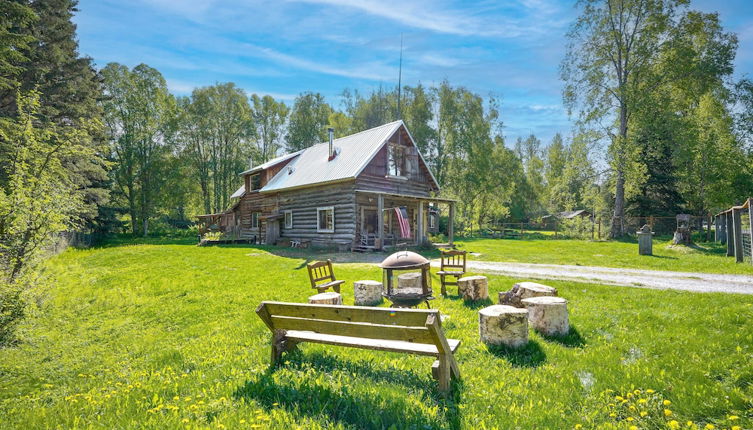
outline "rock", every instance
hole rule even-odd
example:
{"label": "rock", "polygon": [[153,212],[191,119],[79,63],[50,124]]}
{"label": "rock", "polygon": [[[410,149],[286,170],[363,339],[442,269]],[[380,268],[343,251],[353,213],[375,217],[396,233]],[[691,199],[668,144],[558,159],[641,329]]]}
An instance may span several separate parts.
{"label": "rock", "polygon": [[557,296],[557,291],[555,288],[533,282],[522,282],[514,284],[511,290],[507,292],[499,292],[499,304],[517,307],[523,307],[521,300],[532,297],[547,296]]}
{"label": "rock", "polygon": [[334,292],[325,292],[308,297],[308,303],[313,304],[321,304],[342,305],[342,298],[341,294]]}
{"label": "rock", "polygon": [[382,301],[383,286],[381,282],[370,280],[361,280],[354,283],[354,304],[357,306],[371,306],[380,304]]}
{"label": "rock", "polygon": [[548,336],[563,336],[569,334],[569,321],[567,305],[567,300],[561,297],[543,296],[523,299],[522,303],[528,311],[528,318],[531,325],[536,331]]}
{"label": "rock", "polygon": [[504,305],[492,305],[479,311],[479,333],[481,341],[488,345],[499,346],[505,346],[515,348],[528,344],[528,310]]}
{"label": "rock", "polygon": [[463,298],[465,300],[473,301],[477,300],[488,299],[488,279],[484,276],[469,276],[458,279],[458,289],[459,293]]}

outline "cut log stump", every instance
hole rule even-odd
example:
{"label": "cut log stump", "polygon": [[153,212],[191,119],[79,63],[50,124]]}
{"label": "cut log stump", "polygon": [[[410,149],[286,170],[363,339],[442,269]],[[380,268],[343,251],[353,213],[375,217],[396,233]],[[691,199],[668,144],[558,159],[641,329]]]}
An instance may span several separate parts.
{"label": "cut log stump", "polygon": [[531,325],[536,331],[548,336],[563,336],[568,334],[569,330],[569,321],[567,305],[567,300],[559,297],[543,296],[524,299],[521,301],[528,311],[528,318]]}
{"label": "cut log stump", "polygon": [[458,290],[463,299],[469,301],[488,299],[488,281],[486,276],[469,276],[458,279]]}
{"label": "cut log stump", "polygon": [[325,292],[308,297],[308,303],[313,304],[319,304],[342,305],[342,298],[341,294],[334,292]]}
{"label": "cut log stump", "polygon": [[515,348],[523,346],[528,343],[528,310],[504,305],[492,305],[479,311],[479,333],[481,341],[488,345],[495,346],[504,346]]}
{"label": "cut log stump", "polygon": [[383,291],[383,286],[381,282],[370,280],[361,280],[354,283],[354,304],[357,306],[373,306],[382,303],[383,297],[382,295]]}
{"label": "cut log stump", "polygon": [[511,290],[507,292],[499,292],[498,300],[500,305],[507,305],[520,308],[524,307],[520,300],[533,297],[546,296],[557,296],[558,294],[556,288],[533,282],[520,282],[515,284]]}

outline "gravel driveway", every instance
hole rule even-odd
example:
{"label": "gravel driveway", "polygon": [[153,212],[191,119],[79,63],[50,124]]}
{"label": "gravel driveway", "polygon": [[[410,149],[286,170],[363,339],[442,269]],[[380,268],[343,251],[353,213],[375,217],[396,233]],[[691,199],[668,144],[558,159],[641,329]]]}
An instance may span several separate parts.
{"label": "gravel driveway", "polygon": [[[588,282],[611,285],[660,289],[669,289],[699,292],[715,292],[753,294],[753,276],[713,274],[648,270],[586,266],[537,264],[476,261],[467,261],[468,272],[477,272],[502,275],[516,278],[549,279]],[[433,261],[431,266],[438,267],[439,261]]]}

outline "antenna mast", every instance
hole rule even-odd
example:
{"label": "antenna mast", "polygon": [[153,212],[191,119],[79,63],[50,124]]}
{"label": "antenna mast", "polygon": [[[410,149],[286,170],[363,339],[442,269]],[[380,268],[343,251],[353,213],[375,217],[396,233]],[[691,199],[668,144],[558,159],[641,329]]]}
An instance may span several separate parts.
{"label": "antenna mast", "polygon": [[401,33],[400,53],[399,68],[398,91],[397,110],[398,108],[398,119],[402,119],[401,110],[401,85],[402,65],[403,43],[403,33]]}

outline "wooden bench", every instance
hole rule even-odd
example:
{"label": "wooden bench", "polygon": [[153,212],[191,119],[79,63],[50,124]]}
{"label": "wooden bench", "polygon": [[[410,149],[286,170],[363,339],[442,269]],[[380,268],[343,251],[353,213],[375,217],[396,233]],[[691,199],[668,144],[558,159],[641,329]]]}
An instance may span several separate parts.
{"label": "wooden bench", "polygon": [[316,289],[320,293],[327,291],[327,289],[332,288],[336,292],[340,293],[340,286],[345,282],[342,280],[337,280],[335,277],[332,266],[331,260],[327,260],[311,263],[310,262],[307,266],[309,277],[312,288]]}
{"label": "wooden bench", "polygon": [[453,354],[460,344],[460,340],[446,339],[441,327],[439,310],[432,310],[369,308],[354,306],[303,304],[265,301],[260,304],[256,311],[272,333],[271,358],[271,366],[277,365],[282,353],[294,349],[298,343],[309,342],[366,349],[407,353],[437,357],[432,366],[432,375],[439,383],[439,391],[449,392],[451,377],[460,378],[459,368]]}

